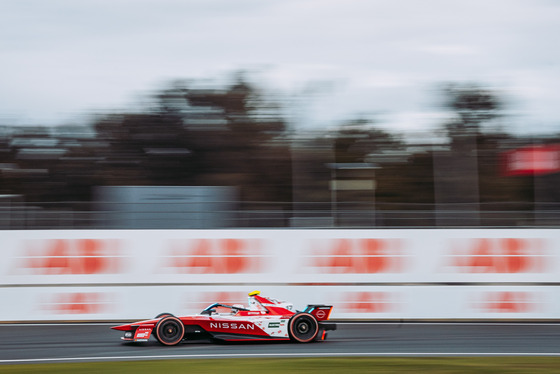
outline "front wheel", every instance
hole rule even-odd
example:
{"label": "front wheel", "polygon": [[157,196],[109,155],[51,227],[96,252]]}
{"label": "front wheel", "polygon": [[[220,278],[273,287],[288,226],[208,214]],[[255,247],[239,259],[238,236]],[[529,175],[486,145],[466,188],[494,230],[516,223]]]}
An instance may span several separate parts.
{"label": "front wheel", "polygon": [[298,313],[293,316],[290,320],[288,326],[289,335],[292,340],[298,342],[302,343],[306,343],[314,340],[318,333],[319,329],[318,323],[314,316],[308,313]]}
{"label": "front wheel", "polygon": [[156,325],[155,330],[155,334],[157,339],[161,344],[170,346],[175,345],[182,341],[184,336],[185,329],[183,323],[176,317],[170,315],[162,318]]}
{"label": "front wheel", "polygon": [[173,316],[173,314],[165,312],[163,313],[161,313],[154,317],[155,319],[160,318],[167,316]]}

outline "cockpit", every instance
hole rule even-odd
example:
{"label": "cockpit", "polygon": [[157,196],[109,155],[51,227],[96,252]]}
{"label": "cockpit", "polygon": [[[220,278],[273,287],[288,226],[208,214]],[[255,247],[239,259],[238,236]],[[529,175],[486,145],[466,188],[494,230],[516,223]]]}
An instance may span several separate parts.
{"label": "cockpit", "polygon": [[238,304],[228,305],[230,304],[215,303],[205,308],[200,314],[203,315],[219,315],[226,316],[239,315],[272,314],[279,314],[292,313],[293,304],[285,301],[281,301],[271,298],[261,297],[259,291],[254,291],[248,294],[248,308],[245,308],[244,305]]}
{"label": "cockpit", "polygon": [[248,311],[250,310],[239,304],[230,305],[218,303],[213,303],[204,309],[200,314],[203,315],[236,315],[240,311]]}

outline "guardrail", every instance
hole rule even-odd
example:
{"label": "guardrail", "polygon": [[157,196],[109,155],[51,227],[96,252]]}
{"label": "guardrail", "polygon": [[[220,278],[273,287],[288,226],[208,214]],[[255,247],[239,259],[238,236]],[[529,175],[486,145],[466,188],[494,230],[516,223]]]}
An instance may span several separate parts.
{"label": "guardrail", "polygon": [[[97,210],[88,208],[89,203],[43,203],[9,206],[0,206],[0,229],[114,229],[157,228],[190,229],[223,228],[395,228],[487,227],[491,228],[528,227],[537,228],[560,227],[560,204],[540,204],[536,210],[531,204],[516,203],[468,206],[452,209],[431,204],[412,205],[392,204],[379,204],[375,209],[355,203],[341,203],[337,210],[332,210],[330,204],[323,203],[303,204],[276,204],[257,202],[248,203],[244,209],[210,212],[185,209],[183,213],[175,203],[172,214],[164,210],[155,212],[151,209],[143,212],[142,205],[134,207],[134,212],[113,210],[109,211]],[[205,227],[213,216],[221,217],[210,227]]]}

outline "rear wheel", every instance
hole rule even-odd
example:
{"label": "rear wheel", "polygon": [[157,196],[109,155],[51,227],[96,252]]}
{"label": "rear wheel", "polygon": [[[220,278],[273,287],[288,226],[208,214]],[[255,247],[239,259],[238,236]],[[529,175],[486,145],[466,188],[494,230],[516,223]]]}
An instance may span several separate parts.
{"label": "rear wheel", "polygon": [[298,342],[302,343],[306,343],[312,341],[317,335],[319,331],[318,323],[315,317],[308,313],[298,313],[291,318],[288,325],[289,334],[291,339]]}
{"label": "rear wheel", "polygon": [[184,335],[185,329],[183,324],[178,318],[171,315],[169,315],[162,318],[156,325],[155,330],[155,334],[156,338],[161,344],[170,346],[175,345],[182,341]]}

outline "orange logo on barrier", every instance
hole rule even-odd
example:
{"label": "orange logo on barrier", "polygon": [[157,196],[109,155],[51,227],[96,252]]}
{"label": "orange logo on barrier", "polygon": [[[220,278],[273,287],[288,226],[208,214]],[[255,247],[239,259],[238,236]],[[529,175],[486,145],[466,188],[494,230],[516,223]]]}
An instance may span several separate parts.
{"label": "orange logo on barrier", "polygon": [[120,262],[120,258],[117,254],[118,250],[118,241],[114,240],[98,239],[53,239],[42,241],[27,242],[27,251],[28,255],[24,257],[24,262],[21,268],[32,269],[36,275],[51,274],[97,274],[118,273]]}
{"label": "orange logo on barrier", "polygon": [[259,241],[251,239],[196,239],[198,240],[187,241],[186,248],[184,243],[174,243],[174,250],[167,267],[176,269],[176,271],[186,273],[213,274],[259,273],[263,271],[263,256],[260,251]]}
{"label": "orange logo on barrier", "polygon": [[341,311],[345,313],[381,313],[392,312],[395,308],[395,304],[392,299],[394,295],[392,293],[384,292],[354,292],[345,295],[344,300],[341,304]]}
{"label": "orange logo on barrier", "polygon": [[545,258],[540,250],[540,240],[534,239],[504,238],[506,239],[478,239],[467,241],[471,246],[466,252],[453,256],[451,261],[452,265],[459,268],[462,272],[473,273],[524,273],[541,272],[544,270]]}
{"label": "orange logo on barrier", "polygon": [[481,303],[476,304],[476,307],[484,312],[493,313],[527,313],[537,311],[539,304],[535,299],[535,295],[528,292],[488,292],[481,298],[483,299]]}
{"label": "orange logo on barrier", "polygon": [[42,309],[49,311],[53,314],[99,314],[108,312],[113,304],[109,295],[102,293],[91,293],[80,292],[76,293],[61,293],[53,295],[51,300],[42,303]]}
{"label": "orange logo on barrier", "polygon": [[403,271],[404,257],[398,249],[398,240],[394,239],[332,239],[328,244],[329,249],[316,251],[316,255],[312,256],[311,261],[311,266],[323,269],[324,272],[331,273],[397,273]]}

